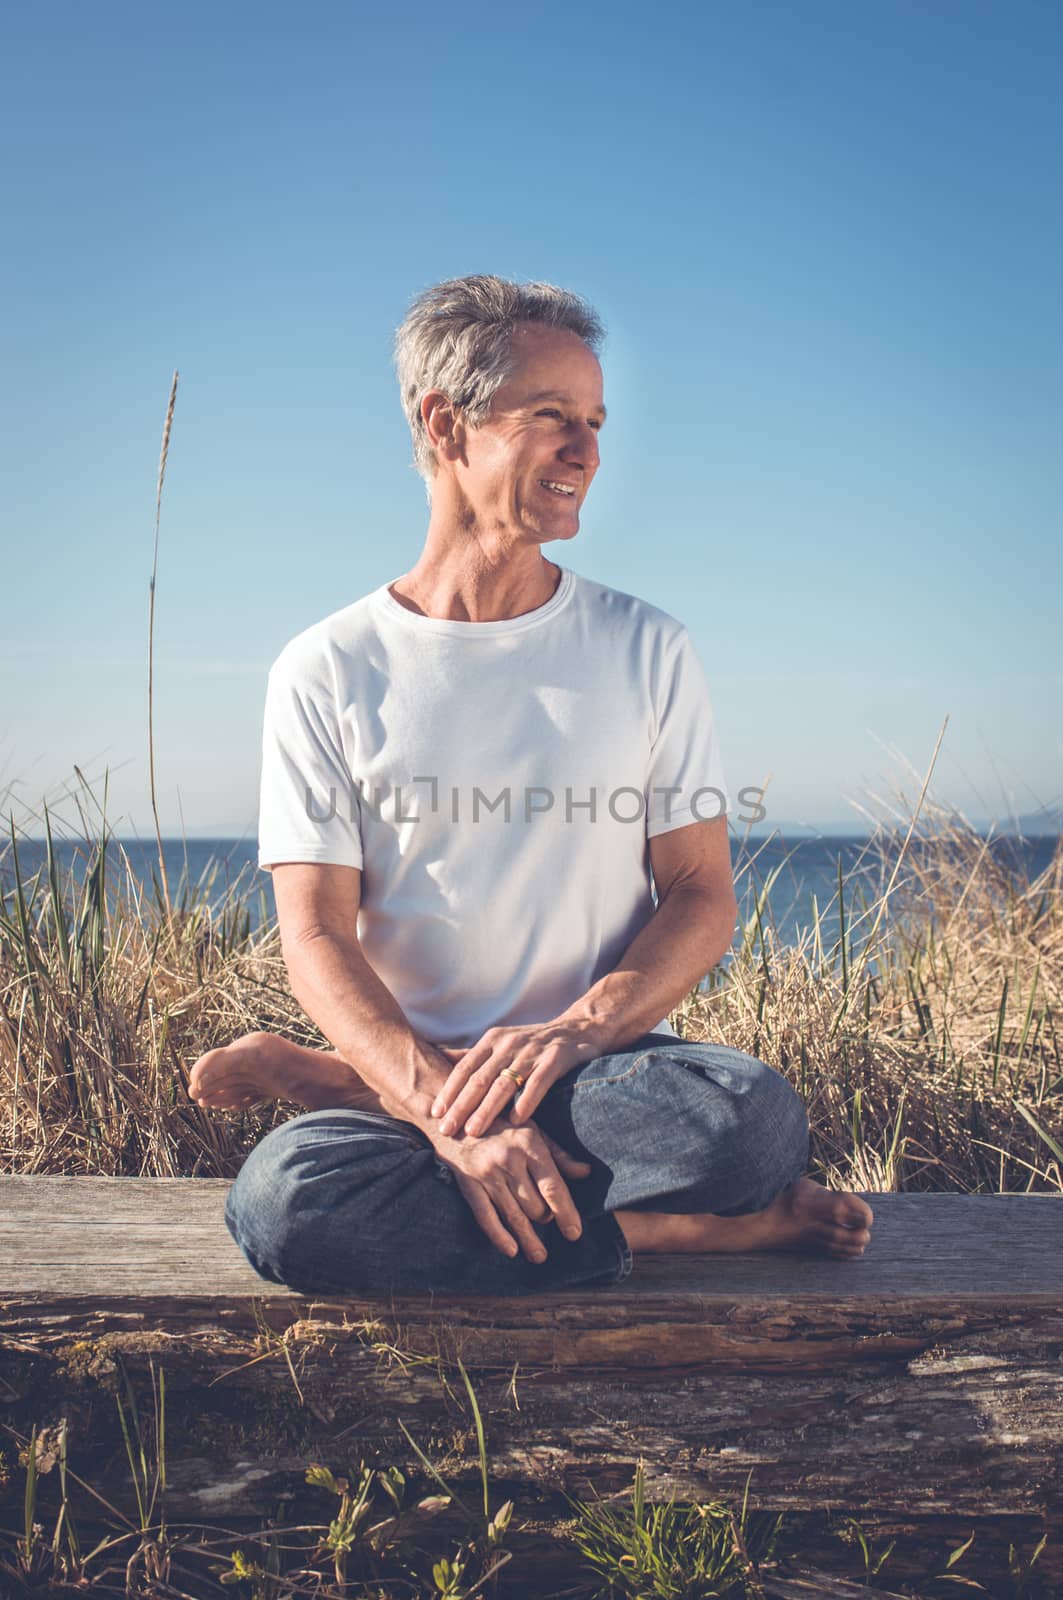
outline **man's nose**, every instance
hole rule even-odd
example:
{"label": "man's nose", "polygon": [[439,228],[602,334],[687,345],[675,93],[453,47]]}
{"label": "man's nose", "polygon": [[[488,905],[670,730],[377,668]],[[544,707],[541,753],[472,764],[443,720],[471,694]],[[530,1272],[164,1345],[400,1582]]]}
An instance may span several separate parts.
{"label": "man's nose", "polygon": [[565,460],[581,466],[589,473],[595,472],[600,462],[599,445],[596,431],[586,422],[575,426],[562,451]]}

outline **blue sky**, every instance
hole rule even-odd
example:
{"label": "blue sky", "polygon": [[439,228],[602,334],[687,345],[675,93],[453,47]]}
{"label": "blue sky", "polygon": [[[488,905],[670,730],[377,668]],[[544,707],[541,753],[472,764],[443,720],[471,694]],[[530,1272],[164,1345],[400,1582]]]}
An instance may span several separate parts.
{"label": "blue sky", "polygon": [[768,814],[822,825],[919,783],[947,714],[932,793],[976,816],[1026,812],[1061,796],[1060,566],[1063,225],[1063,14],[1054,3],[900,0],[471,9],[321,3],[39,3],[6,11],[0,116],[5,145],[0,474],[5,628],[0,643],[0,795],[36,807],[87,775],[118,833],[148,832],[147,619],[160,437],[173,370],[181,375],[162,509],[155,631],[155,762],[164,832],[254,833],[264,675],[288,637],[412,567],[428,518],[391,365],[391,338],[413,295],[439,279],[477,271],[556,282],[588,297],[606,322],[603,459],[574,543],[545,545],[547,556],[662,607],[688,624],[711,684],[730,789],[768,783]]}

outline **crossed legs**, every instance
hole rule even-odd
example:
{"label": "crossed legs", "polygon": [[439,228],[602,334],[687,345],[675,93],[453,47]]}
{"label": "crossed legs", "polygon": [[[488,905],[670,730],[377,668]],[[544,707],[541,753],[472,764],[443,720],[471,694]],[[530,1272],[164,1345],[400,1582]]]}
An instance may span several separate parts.
{"label": "crossed legs", "polygon": [[[649,1035],[634,1048],[591,1061],[578,1072],[578,1082],[555,1085],[534,1118],[566,1148],[595,1162],[596,1174],[572,1189],[584,1219],[592,1210],[612,1220],[597,1230],[600,1270],[615,1278],[610,1242],[619,1236],[630,1253],[797,1250],[843,1259],[861,1255],[869,1240],[872,1210],[858,1195],[835,1193],[800,1174],[800,1127],[805,1109],[779,1073],[741,1052]],[[312,1050],[259,1031],[199,1057],[192,1071],[189,1094],[206,1109],[237,1109],[268,1099],[290,1099],[314,1112],[360,1112],[363,1117],[315,1120],[306,1137],[343,1141],[343,1129],[357,1126],[357,1152],[376,1161],[380,1139],[396,1158],[395,1135],[403,1145],[402,1161],[437,1178],[448,1177],[420,1130],[386,1117],[375,1093],[335,1051]],[[711,1122],[719,1153],[708,1179],[704,1173],[704,1138],[689,1139],[692,1105]],[[491,1270],[506,1263],[468,1215],[459,1233],[478,1255],[487,1244]],[[270,1133],[262,1144],[279,1153],[277,1135],[289,1127],[288,1145],[308,1119],[302,1116]],[[623,1137],[624,1116],[644,1157],[632,1163]],[[741,1106],[751,1107],[756,1087],[757,1117],[744,1117],[744,1142],[737,1138]],[[543,1246],[557,1258],[561,1235],[543,1228]],[[764,1131],[753,1161],[749,1152],[750,1120]],[[689,1149],[675,1150],[671,1130],[682,1130]],[[439,1198],[439,1183],[426,1190],[433,1207]],[[591,1262],[571,1262],[572,1270],[585,1272]],[[374,1195],[362,1192],[363,1212]],[[596,1146],[605,1150],[606,1161],[596,1160]],[[737,1158],[728,1171],[727,1150]],[[610,1155],[613,1127],[618,1143]],[[467,1214],[466,1202],[450,1191]],[[252,1172],[242,1188],[250,1192]]]}

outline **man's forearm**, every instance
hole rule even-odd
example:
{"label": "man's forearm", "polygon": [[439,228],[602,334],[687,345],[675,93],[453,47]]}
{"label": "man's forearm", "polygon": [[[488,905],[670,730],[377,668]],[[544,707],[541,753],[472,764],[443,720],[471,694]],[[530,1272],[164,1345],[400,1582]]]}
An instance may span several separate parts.
{"label": "man's forearm", "polygon": [[386,1112],[427,1132],[439,1122],[430,1116],[430,1107],[451,1069],[451,1064],[415,1032],[391,993],[366,960],[356,941],[323,933],[284,945],[284,955],[295,998],[342,1057],[378,1095]]}
{"label": "man's forearm", "polygon": [[602,1053],[621,1048],[650,1030],[690,993],[691,989],[719,962],[731,945],[738,908],[733,900],[724,901],[692,889],[677,887],[660,902],[654,914],[630,945],[617,965],[556,1019],[590,1022]]}

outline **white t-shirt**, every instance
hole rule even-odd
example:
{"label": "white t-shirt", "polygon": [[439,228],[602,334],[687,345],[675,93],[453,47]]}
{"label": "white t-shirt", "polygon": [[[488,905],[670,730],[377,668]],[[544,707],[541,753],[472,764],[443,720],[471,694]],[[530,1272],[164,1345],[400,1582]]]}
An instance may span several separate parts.
{"label": "white t-shirt", "polygon": [[[468,1048],[491,1026],[552,1020],[612,969],[655,910],[647,838],[731,811],[706,679],[684,624],[647,602],[562,568],[559,585],[547,603],[517,618],[483,622],[435,619],[407,610],[383,586],[293,637],[270,668],[265,709],[258,863],[315,862],[344,864],[363,870],[356,934],[361,949],[417,1033],[434,1044]],[[675,1034],[665,1018],[654,1030]]]}

